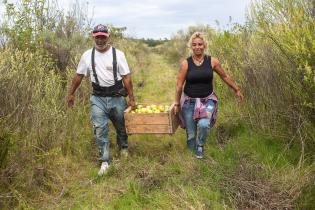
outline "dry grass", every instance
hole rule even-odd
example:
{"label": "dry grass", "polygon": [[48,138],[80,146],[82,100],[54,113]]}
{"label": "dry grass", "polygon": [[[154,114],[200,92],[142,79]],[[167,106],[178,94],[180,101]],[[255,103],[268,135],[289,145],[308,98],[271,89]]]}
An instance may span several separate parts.
{"label": "dry grass", "polygon": [[[210,45],[211,55],[218,57],[226,70],[237,81],[244,92],[246,100],[240,107],[231,102],[234,93],[226,88],[216,87],[224,108],[220,109],[221,119],[216,130],[216,138],[221,147],[211,151],[215,158],[210,157],[199,163],[189,154],[185,152],[184,132],[179,130],[175,136],[130,136],[130,160],[121,160],[114,155],[114,163],[107,176],[101,178],[97,177],[96,151],[89,121],[89,99],[90,83],[88,79],[84,81],[76,96],[76,107],[72,110],[67,110],[65,100],[67,83],[70,81],[81,52],[89,41],[81,36],[80,45],[67,46],[53,39],[50,45],[45,47],[51,54],[44,56],[40,52],[22,51],[14,49],[1,49],[0,72],[0,160],[0,208],[7,209],[15,208],[80,209],[117,209],[121,208],[150,209],[227,209],[231,206],[240,209],[294,209],[306,186],[314,180],[314,167],[306,165],[315,158],[307,155],[314,150],[314,128],[311,108],[305,110],[303,94],[305,90],[295,68],[273,41],[253,32],[239,30],[235,34],[227,32],[220,34],[207,27],[201,28],[211,35]],[[143,44],[125,39],[114,39],[114,46],[125,52],[133,74],[136,98],[138,102],[161,103],[170,103],[173,99],[179,60],[188,53],[185,45],[190,33],[200,28],[189,28],[188,33],[180,32],[174,39],[159,49],[154,49],[160,54],[155,54]],[[300,161],[294,166],[284,166],[277,168],[276,164],[253,162],[248,156],[238,163],[238,152],[231,147],[247,147],[236,142],[238,135],[245,130],[236,119],[241,119],[252,126],[252,133],[258,128],[264,130],[266,134],[283,140],[286,153],[291,147],[297,145],[301,148]],[[72,41],[77,44],[76,38],[64,42]],[[175,66],[168,65],[167,60]],[[158,89],[159,97],[155,97]]]}
{"label": "dry grass", "polygon": [[256,163],[256,164],[248,160],[242,160],[235,174],[230,177],[226,177],[222,183],[223,188],[225,188],[227,193],[231,199],[231,202],[235,204],[238,209],[268,209],[272,210],[279,209],[295,209],[295,203],[306,186],[311,183],[312,178],[314,172],[311,167],[308,167],[303,169],[288,167],[273,172],[269,171],[269,177],[268,174],[268,169]]}

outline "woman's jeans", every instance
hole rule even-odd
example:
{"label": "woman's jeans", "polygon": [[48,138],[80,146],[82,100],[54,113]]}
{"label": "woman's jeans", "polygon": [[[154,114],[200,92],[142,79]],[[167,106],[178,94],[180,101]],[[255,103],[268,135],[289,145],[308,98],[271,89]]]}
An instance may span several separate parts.
{"label": "woman's jeans", "polygon": [[127,107],[126,100],[122,97],[101,97],[92,95],[90,99],[91,107],[91,118],[93,125],[94,133],[99,152],[99,160],[103,162],[105,161],[109,161],[110,159],[109,147],[110,143],[108,136],[109,132],[109,128],[108,123],[110,119],[116,130],[117,137],[117,143],[120,149],[128,149],[128,137],[126,133],[124,117],[124,111]]}
{"label": "woman's jeans", "polygon": [[[186,101],[183,106],[182,109],[186,130],[187,140],[187,144],[188,148],[192,151],[195,151],[198,146],[199,146],[203,147],[206,142],[207,136],[210,129],[210,122],[211,118],[202,118],[195,121],[193,118],[194,113],[195,101],[194,99],[189,99],[191,100]],[[206,110],[211,117],[214,111],[215,103],[213,100],[209,99],[207,103]]]}

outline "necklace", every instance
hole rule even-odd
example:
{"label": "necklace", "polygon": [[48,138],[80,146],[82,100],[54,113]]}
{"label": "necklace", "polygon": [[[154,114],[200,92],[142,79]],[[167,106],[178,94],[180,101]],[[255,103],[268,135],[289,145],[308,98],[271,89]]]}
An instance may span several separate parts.
{"label": "necklace", "polygon": [[204,60],[204,56],[203,55],[201,59],[198,59],[194,56],[192,56],[194,63],[198,66],[202,65],[202,64]]}

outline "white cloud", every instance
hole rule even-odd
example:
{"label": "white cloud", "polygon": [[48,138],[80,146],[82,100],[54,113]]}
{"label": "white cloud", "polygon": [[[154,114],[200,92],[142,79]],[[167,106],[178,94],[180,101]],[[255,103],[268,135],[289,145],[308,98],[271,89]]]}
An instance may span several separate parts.
{"label": "white cloud", "polygon": [[104,19],[108,18],[113,19],[119,19],[127,21],[140,19],[150,17],[150,18],[154,17],[158,17],[168,15],[172,15],[174,12],[170,10],[163,10],[159,7],[157,5],[135,4],[131,4],[129,3],[122,6],[113,6],[95,7],[94,10],[94,16],[96,19],[100,18]]}
{"label": "white cloud", "polygon": [[172,34],[181,29],[185,29],[191,25],[198,24],[206,24],[214,26],[216,21],[219,21],[221,26],[226,26],[229,22],[229,17],[232,16],[232,21],[241,23],[244,22],[245,16],[245,9],[251,0],[201,0],[197,1],[191,0],[175,0],[171,1],[167,0],[150,0],[146,1],[138,0],[129,0],[111,1],[107,0],[103,1],[95,0],[89,4],[96,9],[94,9],[94,22],[99,23],[110,23],[119,27],[126,26],[128,31],[133,35],[140,37],[151,38],[169,38]]}
{"label": "white cloud", "polygon": [[5,10],[4,6],[1,0],[0,7],[0,15],[2,16],[4,14]]}
{"label": "white cloud", "polygon": [[[170,38],[171,35],[179,30],[184,29],[192,25],[199,24],[205,24],[215,26],[215,20],[219,21],[222,28],[229,23],[229,17],[231,16],[233,22],[243,23],[245,19],[245,9],[251,0],[200,0],[198,1],[192,0],[110,0],[59,0],[59,6],[66,11],[74,2],[78,1],[84,4],[88,2],[89,11],[94,23],[99,23],[112,24],[118,27],[127,27],[127,33],[140,38]],[[3,4],[0,2],[0,15],[4,12]],[[18,0],[10,0],[14,2]]]}

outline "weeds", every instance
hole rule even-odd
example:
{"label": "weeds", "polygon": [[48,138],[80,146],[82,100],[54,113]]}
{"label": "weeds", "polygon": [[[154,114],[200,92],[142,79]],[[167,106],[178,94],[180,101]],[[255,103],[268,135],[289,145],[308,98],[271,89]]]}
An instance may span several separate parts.
{"label": "weeds", "polygon": [[[196,161],[192,154],[186,151],[184,130],[179,129],[174,136],[136,135],[130,137],[130,159],[124,161],[117,158],[115,142],[111,144],[114,160],[108,174],[101,178],[97,177],[96,151],[89,118],[89,104],[90,82],[86,79],[77,92],[75,108],[71,110],[66,109],[65,98],[68,84],[82,52],[90,46],[91,40],[85,37],[89,30],[89,21],[79,10],[68,17],[54,11],[50,14],[60,14],[57,19],[48,19],[49,31],[41,30],[43,21],[50,17],[43,8],[45,1],[37,5],[38,14],[34,15],[29,9],[35,1],[27,1],[19,14],[14,5],[7,4],[11,16],[1,28],[1,34],[7,36],[0,52],[0,96],[0,208],[4,209],[61,208],[98,209],[102,208],[117,209],[293,209],[312,209],[314,193],[314,106],[313,102],[314,92],[314,49],[310,43],[314,40],[314,5],[305,1],[288,1],[264,0],[254,6],[246,26],[237,26],[229,31],[218,32],[207,26],[194,26],[185,31],[181,31],[165,44],[150,48],[141,41],[122,37],[123,28],[116,28],[112,41],[113,45],[125,52],[133,75],[136,99],[140,103],[172,103],[179,61],[189,54],[186,44],[191,33],[199,29],[208,35],[210,54],[218,58],[228,73],[237,81],[245,93],[246,103],[237,104],[231,91],[215,77],[215,88],[220,100],[217,126],[211,130],[206,149],[206,160]],[[31,28],[25,21],[34,21],[35,28]],[[18,29],[20,33],[11,33]],[[112,132],[110,138],[115,139]]]}

